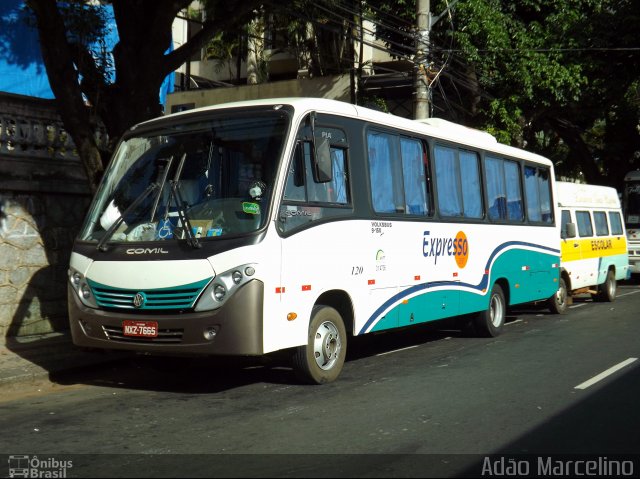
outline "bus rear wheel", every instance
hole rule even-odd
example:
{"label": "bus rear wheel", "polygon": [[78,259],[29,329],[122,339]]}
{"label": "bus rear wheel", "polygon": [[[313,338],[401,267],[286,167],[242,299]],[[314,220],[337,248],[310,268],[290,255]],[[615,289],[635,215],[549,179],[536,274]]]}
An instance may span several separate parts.
{"label": "bus rear wheel", "polygon": [[504,293],[500,285],[495,283],[491,291],[488,309],[477,314],[474,319],[474,324],[476,331],[480,336],[491,337],[496,337],[501,333],[505,322],[507,306]]}
{"label": "bus rear wheel", "polygon": [[334,308],[327,306],[315,306],[312,311],[307,345],[296,348],[292,359],[295,375],[303,382],[311,384],[322,384],[334,381],[339,375],[343,367],[346,356],[347,338],[345,326],[341,316]]}
{"label": "bus rear wheel", "polygon": [[606,278],[604,283],[598,286],[598,290],[597,294],[591,296],[594,301],[607,302],[612,302],[615,300],[617,289],[617,285],[614,272],[612,269],[608,270]]}
{"label": "bus rear wheel", "polygon": [[549,308],[553,313],[558,314],[565,314],[567,310],[569,303],[569,296],[565,280],[561,277],[559,280],[559,286],[557,292],[548,300],[548,304]]}

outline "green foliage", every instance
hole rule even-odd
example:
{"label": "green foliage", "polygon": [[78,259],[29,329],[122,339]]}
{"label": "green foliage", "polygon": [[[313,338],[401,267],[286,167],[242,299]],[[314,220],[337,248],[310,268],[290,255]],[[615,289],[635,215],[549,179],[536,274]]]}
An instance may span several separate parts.
{"label": "green foliage", "polygon": [[367,108],[368,108],[386,113],[389,113],[389,109],[387,103],[385,99],[378,96],[372,95],[362,95],[358,100],[358,104]]}
{"label": "green foliage", "polygon": [[[58,9],[63,20],[67,34],[67,41],[77,49],[81,49],[89,52],[95,65],[94,73],[97,81],[104,83],[113,81],[112,71],[113,65],[112,58],[108,50],[105,39],[108,34],[109,25],[105,10],[101,5],[77,0],[68,2],[59,2]],[[28,15],[28,23],[36,29],[36,19],[30,7],[26,3],[24,8]]]}
{"label": "green foliage", "polygon": [[[444,14],[430,32],[429,62],[434,69],[443,73],[437,77],[440,84],[431,84],[436,115],[490,131],[502,142],[535,150],[553,159],[561,173],[571,174],[582,171],[588,181],[619,185],[624,172],[640,166],[640,87],[640,46],[636,28],[640,21],[640,3],[636,0],[520,0],[512,2],[497,0],[459,0],[454,6],[451,16]],[[390,25],[389,12],[405,21],[398,29],[377,27],[378,36],[386,41],[390,49],[396,49],[397,41],[407,41],[415,23],[416,2],[398,2],[387,0],[372,0],[368,13],[380,24]],[[444,13],[453,0],[431,0],[432,15]],[[411,53],[412,45],[408,45],[406,51]]]}
{"label": "green foliage", "polygon": [[[640,22],[640,0],[431,0],[431,14],[442,15],[429,32],[428,68],[438,74],[431,77],[435,115],[492,132],[501,141],[537,151],[553,159],[561,173],[583,172],[587,180],[617,184],[627,170],[640,167],[640,46],[636,29]],[[171,2],[150,10],[143,2],[111,2],[121,10],[118,27],[122,39],[117,52],[86,51],[104,35],[106,26],[97,3],[78,1],[55,2],[63,15],[73,59],[73,66],[51,62],[50,80],[62,90],[69,87],[72,74],[82,75],[82,94],[88,98],[114,138],[132,124],[157,114],[157,89],[163,77],[212,39],[207,48],[209,55],[225,59],[234,57],[252,31],[239,28],[268,13],[286,35],[282,45],[315,75],[343,73],[353,67],[354,52],[350,50],[354,16],[362,5],[364,16],[376,23],[376,35],[386,42],[392,57],[415,60],[416,0],[367,0],[348,2],[336,0],[294,0],[278,3],[246,1],[201,0],[205,14],[201,19],[207,35],[199,44],[191,41],[168,56],[158,46],[167,41],[174,14],[190,5],[189,1]],[[118,59],[113,85],[107,85],[111,54]],[[52,3],[44,0],[30,0],[41,12]],[[60,39],[46,34],[41,40],[46,46]],[[69,111],[65,123],[81,117],[78,112]],[[63,108],[71,105],[72,94],[60,101]],[[380,107],[387,108],[383,98],[371,100]],[[139,28],[142,20],[148,21],[148,28]],[[188,16],[198,16],[198,12],[188,9]],[[58,61],[56,49],[48,49]],[[77,131],[73,140],[80,143]]]}

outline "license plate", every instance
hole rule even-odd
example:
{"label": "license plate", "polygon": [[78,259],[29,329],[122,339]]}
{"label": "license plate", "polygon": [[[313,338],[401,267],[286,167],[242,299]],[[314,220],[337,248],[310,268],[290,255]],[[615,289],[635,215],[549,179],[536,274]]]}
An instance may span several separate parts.
{"label": "license plate", "polygon": [[143,337],[158,337],[158,323],[155,321],[135,321],[127,320],[123,322],[123,332],[124,336]]}

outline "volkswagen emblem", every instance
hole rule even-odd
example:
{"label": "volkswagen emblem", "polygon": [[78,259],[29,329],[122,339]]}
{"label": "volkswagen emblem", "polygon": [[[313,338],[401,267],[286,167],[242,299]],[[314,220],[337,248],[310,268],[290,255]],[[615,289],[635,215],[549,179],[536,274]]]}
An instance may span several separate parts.
{"label": "volkswagen emblem", "polygon": [[146,301],[146,297],[143,292],[138,292],[133,298],[133,304],[135,308],[139,308],[143,307]]}

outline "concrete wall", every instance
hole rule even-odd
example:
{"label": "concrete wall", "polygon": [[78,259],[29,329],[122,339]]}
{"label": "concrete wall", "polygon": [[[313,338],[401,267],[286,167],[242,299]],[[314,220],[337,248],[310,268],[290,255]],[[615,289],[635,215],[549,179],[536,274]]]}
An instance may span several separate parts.
{"label": "concrete wall", "polygon": [[168,95],[167,99],[166,112],[169,113],[183,109],[194,108],[235,101],[288,97],[307,97],[326,98],[350,102],[351,86],[349,75],[339,76],[289,80],[246,86],[177,92]]}
{"label": "concrete wall", "polygon": [[74,145],[64,131],[53,102],[14,95],[0,94],[0,338],[56,332],[68,329],[66,302],[67,269],[73,240],[80,228],[91,198],[82,166],[74,150]]}

